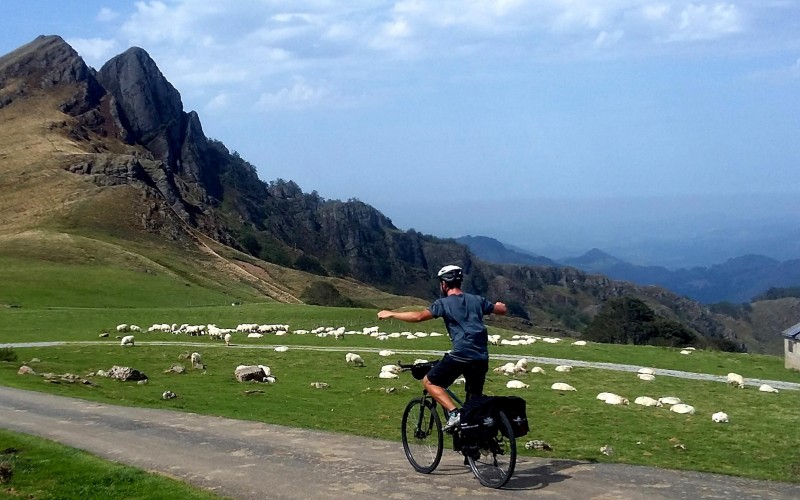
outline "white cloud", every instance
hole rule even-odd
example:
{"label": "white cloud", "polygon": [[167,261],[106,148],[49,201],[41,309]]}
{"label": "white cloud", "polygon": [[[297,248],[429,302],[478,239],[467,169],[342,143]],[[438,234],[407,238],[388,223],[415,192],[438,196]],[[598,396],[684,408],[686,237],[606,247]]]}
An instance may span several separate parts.
{"label": "white cloud", "polygon": [[324,87],[315,87],[308,84],[301,78],[296,78],[291,86],[284,87],[273,93],[263,93],[256,104],[257,108],[263,110],[286,109],[304,109],[316,107],[325,104],[327,100],[333,97],[330,91]]}
{"label": "white cloud", "polygon": [[99,38],[76,38],[67,40],[67,43],[75,49],[88,65],[98,68],[113,56],[118,46],[116,40]]}
{"label": "white cloud", "polygon": [[740,32],[743,28],[743,22],[741,14],[735,5],[726,3],[717,3],[713,5],[691,3],[680,13],[680,22],[676,30],[669,38],[672,41],[703,40],[711,40]]}
{"label": "white cloud", "polygon": [[118,18],[119,14],[115,11],[108,7],[104,7],[97,13],[96,19],[101,22],[109,22],[114,20]]}
{"label": "white cloud", "polygon": [[227,109],[230,105],[230,97],[225,93],[216,94],[207,104],[205,109],[213,111],[218,111]]}

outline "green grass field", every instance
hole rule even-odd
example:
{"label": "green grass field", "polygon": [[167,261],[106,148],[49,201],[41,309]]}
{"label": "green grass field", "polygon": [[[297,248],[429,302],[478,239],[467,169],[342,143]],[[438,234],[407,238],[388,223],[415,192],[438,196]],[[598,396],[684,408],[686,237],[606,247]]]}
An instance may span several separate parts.
{"label": "green grass field", "polygon": [[[28,260],[17,254],[0,256],[0,343],[49,342],[80,342],[54,347],[19,347],[12,350],[18,359],[0,362],[0,384],[114,404],[172,409],[359,435],[399,441],[399,420],[406,401],[420,393],[420,383],[405,373],[397,381],[376,378],[382,364],[432,357],[450,348],[447,337],[378,340],[362,335],[345,335],[342,340],[305,335],[266,336],[257,340],[235,333],[232,348],[215,339],[158,333],[136,333],[136,348],[119,347],[117,324],[136,324],[145,329],[154,323],[211,324],[230,329],[241,323],[286,324],[293,330],[330,326],[354,331],[377,325],[376,310],[278,304],[245,291],[231,293],[182,272],[143,272],[135,266],[94,266],[79,259],[66,261]],[[632,373],[580,367],[569,373],[557,373],[544,364],[545,375],[523,374],[519,378],[531,387],[520,391],[505,388],[507,378],[490,372],[485,390],[490,394],[518,394],[527,400],[531,432],[525,439],[543,439],[555,449],[551,452],[520,450],[522,454],[605,462],[616,462],[719,473],[800,484],[800,434],[794,432],[800,391],[783,390],[778,394],[759,393],[755,388],[735,389],[723,383],[658,376],[654,382],[643,382]],[[577,348],[568,339],[561,343],[492,347],[492,368],[506,362],[496,356],[549,358],[616,363],[724,376],[731,371],[747,378],[800,382],[800,372],[786,371],[781,357],[702,351],[686,356],[667,348],[591,344]],[[94,385],[46,383],[41,376],[17,375],[20,364],[36,359],[30,366],[38,373],[72,373],[84,376],[116,364],[134,367],[151,377],[146,386],[93,377]],[[697,409],[695,415],[678,415],[663,408],[606,405],[594,397],[607,390],[634,400],[638,396],[677,396]],[[278,378],[274,385],[240,384],[232,374],[238,364],[267,364]],[[415,325],[391,321],[380,325],[383,332],[445,331],[441,320]],[[194,371],[182,354],[194,351],[201,352],[208,369]],[[346,351],[359,352],[368,364],[364,369],[347,366],[343,358]],[[572,384],[578,391],[561,394],[548,388],[556,381]],[[725,410],[732,420],[727,424],[712,424],[711,413]],[[125,472],[135,487],[145,491],[146,476]],[[176,362],[188,367],[188,373],[180,375],[164,373]],[[390,358],[379,357],[377,349],[391,349],[400,353]],[[491,327],[490,331],[509,339],[516,333]],[[165,389],[179,396],[167,402],[160,398]],[[313,389],[310,384],[317,381],[331,384],[329,389]],[[57,492],[45,486],[51,497],[81,497]],[[606,444],[616,451],[609,457],[599,451]],[[274,352],[276,344],[289,346],[287,353]],[[24,472],[14,476],[19,481],[31,481]],[[136,498],[137,490],[120,495]],[[264,393],[246,394],[256,387]]]}

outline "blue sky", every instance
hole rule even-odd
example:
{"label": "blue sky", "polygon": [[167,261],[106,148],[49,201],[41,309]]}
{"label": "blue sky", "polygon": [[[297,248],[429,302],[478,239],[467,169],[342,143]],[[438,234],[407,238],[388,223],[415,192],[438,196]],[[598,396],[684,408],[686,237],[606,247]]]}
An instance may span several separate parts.
{"label": "blue sky", "polygon": [[628,0],[286,1],[281,0],[82,2],[7,0],[0,24],[0,53],[6,53],[42,34],[60,34],[94,68],[132,46],[144,47],[182,96],[185,109],[198,111],[207,136],[220,140],[258,167],[262,180],[290,179],[326,198],[358,198],[378,208],[399,226],[441,236],[486,235],[555,257],[577,254],[596,246],[642,262],[667,263],[664,257],[642,251],[644,244],[715,241],[720,248],[708,261],[763,249],[751,245],[767,227],[793,226],[794,235],[774,243],[776,258],[800,258],[800,209],[795,201],[800,183],[800,0],[671,1]]}

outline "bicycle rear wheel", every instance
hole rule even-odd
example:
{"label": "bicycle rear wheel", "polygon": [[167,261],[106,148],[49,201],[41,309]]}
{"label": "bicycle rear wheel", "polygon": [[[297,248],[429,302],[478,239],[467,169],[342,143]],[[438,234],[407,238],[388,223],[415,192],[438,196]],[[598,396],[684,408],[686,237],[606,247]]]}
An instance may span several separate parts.
{"label": "bicycle rear wheel", "polygon": [[468,462],[474,474],[483,486],[494,488],[500,488],[508,482],[514,471],[517,453],[516,442],[511,425],[505,413],[499,411],[498,418],[498,429],[495,436],[490,438],[480,446],[479,453],[467,456]]}
{"label": "bicycle rear wheel", "polygon": [[407,458],[415,470],[421,473],[429,473],[436,469],[441,459],[443,451],[443,437],[442,424],[434,404],[422,398],[410,400],[404,411],[402,418],[401,431],[403,447]]}

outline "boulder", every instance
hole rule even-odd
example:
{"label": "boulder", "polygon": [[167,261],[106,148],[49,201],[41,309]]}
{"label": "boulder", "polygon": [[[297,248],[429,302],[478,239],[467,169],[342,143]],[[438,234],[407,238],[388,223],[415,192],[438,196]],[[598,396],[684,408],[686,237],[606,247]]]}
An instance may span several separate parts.
{"label": "boulder", "polygon": [[108,377],[123,381],[140,381],[148,379],[148,376],[135,369],[129,367],[125,367],[114,365],[108,372]]}
{"label": "boulder", "polygon": [[243,365],[236,368],[235,373],[235,377],[240,382],[251,381],[264,382],[267,376],[261,367],[254,365]]}

